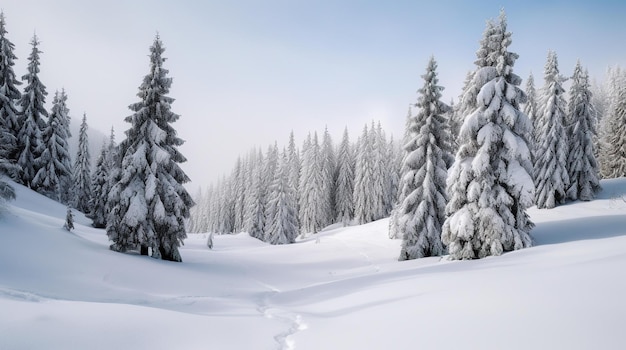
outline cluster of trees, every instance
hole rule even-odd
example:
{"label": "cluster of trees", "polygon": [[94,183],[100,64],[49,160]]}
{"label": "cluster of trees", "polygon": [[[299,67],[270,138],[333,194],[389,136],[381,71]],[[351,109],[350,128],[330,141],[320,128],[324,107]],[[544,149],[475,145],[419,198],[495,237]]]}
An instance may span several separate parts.
{"label": "cluster of trees", "polygon": [[[4,15],[0,13],[0,175],[5,175],[20,183],[57,201],[71,206],[92,218],[94,227],[105,228],[108,236],[113,243],[110,249],[122,252],[137,249],[143,254],[166,260],[182,261],[178,248],[186,236],[185,224],[194,201],[182,185],[190,180],[178,164],[187,161],[177,148],[184,142],[170,125],[180,117],[171,111],[172,99],[168,95],[172,81],[163,65],[163,45],[158,35],[150,49],[150,71],[139,88],[140,101],[128,107],[135,113],[125,119],[131,126],[122,142],[116,146],[113,130],[109,141],[103,145],[92,174],[91,158],[88,143],[86,115],[83,116],[79,134],[78,150],[73,163],[68,148],[70,116],[65,91],[55,92],[50,113],[45,109],[46,88],[39,79],[40,52],[37,36],[33,38],[27,73],[22,78],[26,85],[22,94],[17,88],[20,84],[13,71],[14,59],[14,46],[6,36]],[[0,200],[13,199],[16,193],[7,182],[0,179]]]}
{"label": "cluster of trees", "polygon": [[288,146],[281,151],[276,143],[268,148],[266,152],[254,149],[247,156],[239,158],[230,176],[222,179],[216,186],[212,186],[204,193],[197,194],[199,205],[195,208],[189,223],[189,231],[194,232],[213,232],[221,234],[247,232],[254,237],[273,244],[293,243],[298,235],[304,236],[318,232],[327,226],[336,223],[348,224],[353,223],[362,224],[383,218],[389,215],[393,207],[397,190],[401,153],[392,138],[388,141],[382,127],[373,123],[366,126],[355,144],[351,142],[346,127],[340,145],[335,144],[326,128],[320,141],[317,132],[309,134],[299,150],[292,132],[289,138]]}
{"label": "cluster of trees", "polygon": [[[67,96],[64,90],[56,91],[52,103],[52,108],[49,113],[45,107],[45,99],[48,94],[45,86],[39,78],[41,52],[38,47],[40,43],[36,35],[31,40],[32,49],[28,59],[27,73],[23,75],[21,81],[17,80],[13,67],[17,58],[13,53],[14,44],[8,39],[4,14],[0,12],[0,87],[0,171],[0,175],[5,175],[22,184],[53,199],[87,212],[85,202],[89,200],[90,170],[88,148],[86,117],[84,117],[79,137],[79,150],[76,156],[77,161],[73,164],[71,158],[67,141],[71,136],[69,110],[67,106]],[[14,191],[8,183],[0,180],[0,197],[6,199],[15,197]],[[26,83],[22,93],[18,88],[21,83]]]}
{"label": "cluster of trees", "polygon": [[[200,204],[194,211],[190,220],[190,230],[198,232],[228,233],[249,232],[252,236],[274,244],[293,242],[298,234],[314,233],[331,223],[362,224],[391,215],[389,237],[403,239],[400,260],[450,253],[452,259],[474,259],[532,246],[531,230],[533,225],[526,213],[527,207],[552,208],[569,200],[591,200],[600,189],[599,178],[626,176],[626,93],[626,80],[620,68],[611,70],[606,84],[593,87],[588,74],[578,62],[571,77],[560,75],[556,53],[549,52],[545,68],[544,86],[536,91],[532,74],[527,80],[525,91],[521,89],[521,78],[512,72],[518,55],[508,51],[512,35],[507,30],[506,16],[503,11],[498,20],[488,21],[477,54],[476,69],[468,74],[459,103],[448,105],[440,101],[443,88],[438,85],[436,61],[432,58],[429,62],[414,110],[410,109],[401,149],[387,142],[380,126],[367,128],[355,144],[350,143],[347,130],[340,145],[333,145],[326,130],[321,147],[316,134],[308,137],[300,151],[296,150],[292,134],[288,148],[280,156],[276,145],[269,148],[265,156],[259,151],[253,151],[246,157],[238,160],[232,174],[198,195]],[[274,215],[284,204],[277,205],[278,199],[291,204],[289,214]],[[289,235],[280,240],[276,226],[289,227]],[[568,98],[563,85],[568,79],[570,83]]]}

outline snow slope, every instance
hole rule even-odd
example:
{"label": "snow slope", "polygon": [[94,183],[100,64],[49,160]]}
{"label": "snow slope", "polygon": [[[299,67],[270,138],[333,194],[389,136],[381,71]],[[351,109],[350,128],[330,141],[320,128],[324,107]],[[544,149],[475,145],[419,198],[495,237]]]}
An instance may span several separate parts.
{"label": "snow slope", "polygon": [[588,203],[573,203],[548,210],[529,210],[535,224],[536,247],[481,260],[453,262],[438,257],[399,262],[400,241],[387,239],[387,220],[349,228],[333,227],[290,246],[268,246],[244,234],[215,237],[213,251],[205,247],[206,235],[191,235],[181,251],[184,263],[163,262],[136,255],[110,252],[104,231],[90,228],[88,219],[76,214],[76,229],[71,233],[62,229],[66,208],[16,184],[18,199],[0,214],[0,349],[174,349],[440,349],[469,348],[496,349],[561,348],[578,349],[622,347],[622,329],[626,323],[626,279],[626,179],[603,181],[604,189],[599,199]]}

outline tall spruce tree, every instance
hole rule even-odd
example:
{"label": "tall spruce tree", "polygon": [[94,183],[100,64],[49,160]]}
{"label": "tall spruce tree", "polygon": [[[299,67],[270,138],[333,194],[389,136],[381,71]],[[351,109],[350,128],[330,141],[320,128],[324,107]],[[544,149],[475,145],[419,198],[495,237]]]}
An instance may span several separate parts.
{"label": "tall spruce tree", "polygon": [[249,169],[249,186],[248,184],[249,191],[246,196],[246,204],[244,220],[245,222],[245,228],[249,235],[260,240],[264,239],[264,232],[263,234],[265,216],[264,215],[265,211],[264,204],[265,204],[263,182],[263,156],[261,150],[259,150],[258,155],[251,157]]}
{"label": "tall spruce tree", "polygon": [[355,219],[358,224],[364,224],[375,220],[375,209],[374,196],[369,192],[373,189],[374,175],[374,161],[373,157],[374,153],[373,144],[371,140],[367,125],[365,125],[362,134],[357,143],[357,148],[355,160],[355,169],[354,192],[353,196],[354,200],[354,211]]}
{"label": "tall spruce tree", "polygon": [[110,189],[110,184],[109,180],[110,172],[109,165],[107,161],[108,156],[107,151],[108,147],[107,144],[103,144],[99,155],[96,162],[96,167],[91,179],[91,191],[92,195],[89,205],[91,209],[89,216],[93,221],[92,225],[97,228],[106,228],[107,210],[107,200]]}
{"label": "tall spruce tree", "polygon": [[439,86],[436,69],[437,65],[435,59],[431,56],[424,76],[424,85],[420,90],[417,104],[418,112],[413,119],[409,128],[411,137],[405,148],[407,155],[404,159],[403,173],[401,180],[401,189],[404,200],[400,205],[398,222],[400,235],[403,239],[399,260],[406,260],[441,255],[445,252],[441,239],[442,226],[445,218],[445,209],[447,201],[446,190],[446,180],[448,163],[451,157],[449,153],[449,136],[447,132],[445,115],[451,108],[440,101],[443,87]]}
{"label": "tall spruce tree", "polygon": [[168,72],[163,66],[165,59],[162,55],[165,49],[158,34],[150,48],[150,71],[144,78],[137,95],[141,100],[128,107],[135,113],[124,119],[132,125],[126,133],[127,138],[121,155],[122,171],[121,177],[115,186],[121,198],[116,204],[115,212],[121,219],[117,222],[107,222],[107,234],[113,242],[111,249],[121,251],[140,246],[142,254],[146,254],[151,247],[152,257],[173,261],[182,261],[178,248],[186,237],[185,221],[189,216],[189,208],[195,204],[183,185],[190,180],[178,165],[187,160],[176,148],[184,143],[170,124],[178,120],[179,116],[171,111],[171,105],[175,100],[168,95],[173,80],[167,76]]}
{"label": "tall spruce tree", "polygon": [[0,11],[0,160],[4,165],[4,172],[15,179],[18,180],[18,167],[14,165],[17,163],[18,155],[18,147],[17,138],[19,131],[18,119],[19,113],[17,107],[22,94],[17,87],[22,83],[16,79],[13,67],[17,58],[13,52],[14,48],[14,44],[7,38],[7,33],[4,13]]}
{"label": "tall spruce tree", "polygon": [[317,134],[315,133],[309,144],[302,149],[305,151],[303,163],[300,186],[300,224],[301,232],[304,236],[309,233],[317,233],[326,225],[325,216],[328,212],[327,194],[324,187],[323,170],[323,160]]}
{"label": "tall spruce tree", "polygon": [[322,158],[322,172],[324,192],[324,199],[327,204],[323,206],[326,210],[324,217],[324,226],[332,224],[336,216],[335,201],[335,182],[337,175],[337,168],[335,151],[335,147],[327,127],[325,128],[321,150]]}
{"label": "tall spruce tree", "polygon": [[46,127],[43,132],[43,140],[41,156],[38,160],[38,166],[39,170],[33,179],[33,186],[38,192],[43,194],[54,200],[62,202],[68,198],[67,193],[70,191],[72,178],[72,170],[66,131],[65,125],[67,117],[65,103],[66,96],[61,94],[57,91],[54,97],[52,111],[48,120]]}
{"label": "tall spruce tree", "polygon": [[481,258],[531,246],[532,242],[529,232],[533,226],[525,210],[533,203],[532,165],[527,136],[531,130],[531,123],[527,116],[520,111],[518,103],[525,103],[526,96],[519,87],[521,79],[511,71],[518,55],[507,50],[511,42],[511,33],[507,31],[506,18],[503,11],[489,38],[491,47],[490,62],[477,70],[474,78],[478,83],[483,82],[477,96],[477,106],[474,112],[465,117],[460,136],[460,146],[456,159],[449,172],[447,183],[448,187],[449,202],[446,208],[447,218],[443,225],[442,240],[448,248],[451,259],[468,259]]}
{"label": "tall spruce tree", "polygon": [[78,210],[86,214],[90,214],[91,208],[90,203],[92,199],[91,182],[91,158],[89,148],[89,144],[87,131],[88,127],[86,119],[86,114],[84,114],[82,120],[79,133],[78,149],[74,165],[73,180],[74,207]]}
{"label": "tall spruce tree", "polygon": [[536,202],[537,208],[553,208],[566,200],[566,191],[569,186],[569,177],[567,168],[568,142],[565,124],[566,112],[566,103],[564,97],[565,91],[562,86],[563,77],[559,73],[557,57],[556,53],[549,51],[545,69],[545,85],[542,90],[543,95],[541,99],[539,117],[536,124],[537,128],[536,132],[537,142],[535,150],[534,178],[536,187]]}
{"label": "tall spruce tree", "polygon": [[42,133],[45,128],[48,114],[45,108],[45,97],[47,94],[45,87],[39,79],[40,66],[39,55],[42,52],[38,49],[39,41],[36,34],[31,41],[32,49],[30,56],[29,55],[28,72],[22,78],[27,84],[19,102],[22,111],[18,117],[19,132],[17,138],[18,146],[17,163],[22,169],[20,178],[20,182],[26,186],[32,187],[34,178],[42,164],[39,159],[44,148],[43,143]]}
{"label": "tall spruce tree", "polygon": [[594,150],[594,138],[596,134],[595,125],[595,113],[591,101],[591,93],[587,73],[583,71],[581,64],[577,62],[572,79],[568,112],[570,123],[568,133],[568,138],[570,143],[567,166],[570,182],[570,186],[566,193],[570,199],[588,201],[594,198],[597,192],[601,189],[599,181],[599,169]]}
{"label": "tall spruce tree", "polygon": [[265,218],[268,220],[265,240],[271,244],[287,244],[294,243],[298,233],[298,228],[295,207],[295,193],[289,183],[289,165],[287,152],[283,150],[282,156],[272,182],[269,188],[268,201],[267,206],[271,208],[268,212],[273,216]]}
{"label": "tall spruce tree", "polygon": [[614,89],[615,98],[605,118],[605,129],[606,131],[603,137],[602,177],[607,178],[626,177],[626,143],[626,77],[623,76],[617,79]]}
{"label": "tall spruce tree", "polygon": [[354,217],[354,200],[353,196],[354,190],[354,156],[352,146],[349,139],[349,137],[347,126],[344,131],[342,141],[339,148],[337,160],[338,174],[336,182],[335,203],[337,213],[336,222],[342,223],[345,226],[349,224]]}

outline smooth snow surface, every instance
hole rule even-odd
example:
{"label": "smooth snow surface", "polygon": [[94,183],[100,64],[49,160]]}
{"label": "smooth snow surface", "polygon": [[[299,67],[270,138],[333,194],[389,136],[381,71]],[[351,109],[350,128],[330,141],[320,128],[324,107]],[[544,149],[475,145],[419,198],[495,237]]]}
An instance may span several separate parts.
{"label": "smooth snow surface", "polygon": [[133,254],[109,252],[105,231],[91,228],[89,220],[77,212],[74,232],[62,229],[67,208],[15,184],[18,198],[0,216],[0,349],[416,349],[447,349],[470,348],[493,349],[621,349],[626,318],[626,178],[601,182],[604,188],[597,201],[572,203],[548,210],[531,209],[535,247],[481,260],[452,262],[439,257],[397,262],[401,241],[387,239],[388,219],[349,228],[330,227],[320,233],[291,245],[271,246],[244,235],[214,236],[214,250],[206,248],[206,235],[190,235],[181,251],[183,263],[164,262]]}

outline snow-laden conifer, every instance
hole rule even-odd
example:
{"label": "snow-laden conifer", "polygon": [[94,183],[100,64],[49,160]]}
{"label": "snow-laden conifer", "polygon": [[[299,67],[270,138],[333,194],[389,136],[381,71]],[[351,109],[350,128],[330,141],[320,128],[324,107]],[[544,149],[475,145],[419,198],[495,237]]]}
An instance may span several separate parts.
{"label": "snow-laden conifer", "polygon": [[242,158],[238,157],[235,167],[231,176],[232,178],[233,200],[233,232],[237,233],[245,230],[244,220],[246,188],[245,187],[245,170]]}
{"label": "snow-laden conifer", "polygon": [[19,131],[18,117],[19,113],[17,107],[22,94],[17,87],[22,83],[16,77],[13,67],[17,58],[14,53],[14,44],[8,39],[5,20],[4,13],[0,11],[0,162],[4,162],[7,174],[17,180],[17,167],[12,166],[17,163],[18,153],[18,147],[17,138]]}
{"label": "snow-laden conifer", "polygon": [[86,214],[90,213],[91,209],[90,203],[92,199],[91,184],[91,158],[89,148],[89,144],[87,131],[88,127],[86,119],[86,114],[84,114],[79,131],[78,149],[74,165],[73,179],[74,201],[74,208]]}
{"label": "snow-laden conifer", "polygon": [[298,233],[298,228],[295,207],[295,194],[289,183],[289,165],[287,152],[283,151],[282,156],[272,182],[269,188],[267,206],[272,209],[266,211],[272,215],[271,217],[266,217],[267,222],[265,236],[265,241],[273,245],[294,243]]}
{"label": "snow-laden conifer", "polygon": [[565,91],[562,86],[563,77],[559,73],[557,57],[556,53],[549,51],[545,69],[545,84],[543,88],[535,134],[537,139],[535,151],[534,179],[536,187],[536,202],[537,208],[553,208],[566,200],[566,191],[569,186],[569,177],[567,168],[568,142],[567,134],[565,125],[566,111]]}
{"label": "snow-laden conifer", "polygon": [[296,146],[295,139],[293,131],[291,131],[289,139],[288,149],[287,150],[288,154],[289,172],[288,176],[289,180],[289,184],[294,191],[295,207],[296,213],[296,217],[299,223],[299,192],[301,165],[301,160]]}
{"label": "snow-laden conifer", "polygon": [[38,166],[39,170],[33,179],[33,188],[52,199],[67,204],[72,185],[72,169],[65,125],[67,117],[65,104],[66,96],[61,94],[57,91],[54,97],[52,110],[42,136],[43,140],[43,146]]}
{"label": "snow-laden conifer", "polygon": [[345,226],[351,222],[354,216],[354,202],[353,198],[354,188],[354,167],[355,165],[353,149],[349,139],[347,126],[344,131],[342,141],[339,148],[337,158],[338,174],[336,182],[335,203],[337,215],[336,222],[342,223]]}
{"label": "snow-laden conifer", "polygon": [[38,49],[39,41],[36,34],[31,41],[32,49],[30,56],[28,58],[28,73],[21,77],[27,84],[19,102],[21,112],[18,118],[19,131],[17,138],[18,147],[17,162],[21,169],[20,183],[31,188],[33,180],[38,171],[41,166],[39,159],[44,148],[43,145],[42,132],[46,125],[46,119],[48,114],[45,108],[45,97],[47,94],[45,87],[41,82],[39,78],[40,67],[39,54],[43,53]]}
{"label": "snow-laden conifer", "polygon": [[324,227],[333,223],[336,215],[335,202],[335,182],[337,175],[337,168],[335,151],[335,147],[327,127],[324,132],[323,140],[321,149],[322,159],[322,173],[325,205],[326,212],[323,219]]}
{"label": "snow-laden conifer", "polygon": [[91,209],[89,216],[93,221],[92,225],[97,228],[106,228],[107,210],[107,200],[110,188],[109,176],[110,172],[109,165],[107,162],[107,145],[103,144],[102,148],[96,162],[96,167],[91,179],[91,188],[92,196],[89,205]]}
{"label": "snow-laden conifer", "polygon": [[373,159],[374,153],[373,145],[367,125],[365,125],[362,134],[357,143],[357,147],[355,159],[355,169],[354,192],[353,196],[354,202],[355,219],[358,224],[364,224],[375,220],[375,216],[374,199],[371,193],[374,180],[374,164],[375,160]]}
{"label": "snow-laden conifer", "polygon": [[303,148],[305,152],[303,158],[303,164],[300,185],[300,229],[302,234],[316,233],[325,227],[325,216],[328,211],[325,191],[323,181],[323,160],[317,134],[316,132],[313,137]]}
{"label": "snow-laden conifer", "polygon": [[626,176],[626,139],[626,77],[623,76],[618,79],[615,88],[615,99],[605,117],[606,132],[604,136],[603,147],[603,155],[602,174],[604,178],[614,178]]}
{"label": "snow-laden conifer", "polygon": [[399,260],[407,260],[430,256],[442,255],[445,251],[441,238],[442,227],[445,217],[445,209],[447,201],[446,191],[447,161],[451,157],[449,153],[449,137],[446,125],[445,114],[451,108],[440,101],[442,87],[438,85],[436,61],[431,56],[425,74],[421,76],[424,80],[424,86],[418,91],[419,95],[416,106],[418,110],[409,127],[411,137],[405,148],[407,155],[404,159],[401,187],[403,202],[400,204],[398,222],[399,233],[403,239]]}
{"label": "snow-laden conifer", "polygon": [[532,73],[528,77],[526,84],[526,90],[527,100],[523,107],[523,111],[528,117],[531,121],[533,126],[533,134],[532,132],[533,140],[533,145],[535,144],[536,138],[534,134],[537,129],[538,112],[537,99],[537,95],[534,83],[534,77]]}
{"label": "snow-laden conifer", "polygon": [[265,211],[264,204],[265,204],[263,183],[263,156],[261,151],[259,150],[258,156],[251,160],[249,183],[249,189],[246,196],[245,228],[251,237],[253,237],[261,240],[265,237],[263,233],[265,216],[264,215]]}
{"label": "snow-laden conifer", "polygon": [[144,78],[137,95],[141,100],[129,107],[134,113],[125,119],[131,125],[126,134],[127,138],[120,148],[121,166],[122,171],[120,179],[111,191],[119,193],[119,197],[112,214],[120,217],[119,222],[107,222],[107,234],[113,242],[111,249],[119,251],[140,247],[142,254],[148,254],[148,248],[152,249],[152,257],[175,261],[182,261],[178,248],[186,237],[185,221],[189,216],[189,208],[195,204],[183,185],[190,180],[178,165],[187,159],[178,151],[178,147],[184,143],[171,125],[180,117],[170,109],[174,99],[168,96],[172,81],[163,65],[165,59],[162,55],[165,49],[158,35],[150,48],[150,71]]}
{"label": "snow-laden conifer", "polygon": [[447,218],[443,226],[442,241],[448,248],[451,259],[471,259],[500,254],[504,252],[529,247],[532,243],[530,232],[532,224],[525,210],[533,203],[534,188],[531,175],[532,167],[527,137],[531,130],[531,123],[527,116],[520,111],[519,104],[525,102],[526,96],[518,86],[521,82],[520,78],[511,71],[518,55],[508,51],[512,34],[506,30],[506,17],[502,12],[491,38],[493,52],[492,63],[477,70],[474,79],[485,82],[478,93],[476,110],[466,117],[460,133],[460,147],[447,179],[449,202],[446,208]]}
{"label": "snow-laden conifer", "polygon": [[567,166],[570,183],[567,193],[567,197],[574,200],[578,199],[586,201],[593,199],[600,189],[599,176],[599,169],[594,150],[595,124],[595,116],[594,109],[591,103],[591,95],[587,73],[583,71],[581,64],[577,62],[572,79],[568,112],[570,122],[569,129],[569,149]]}

